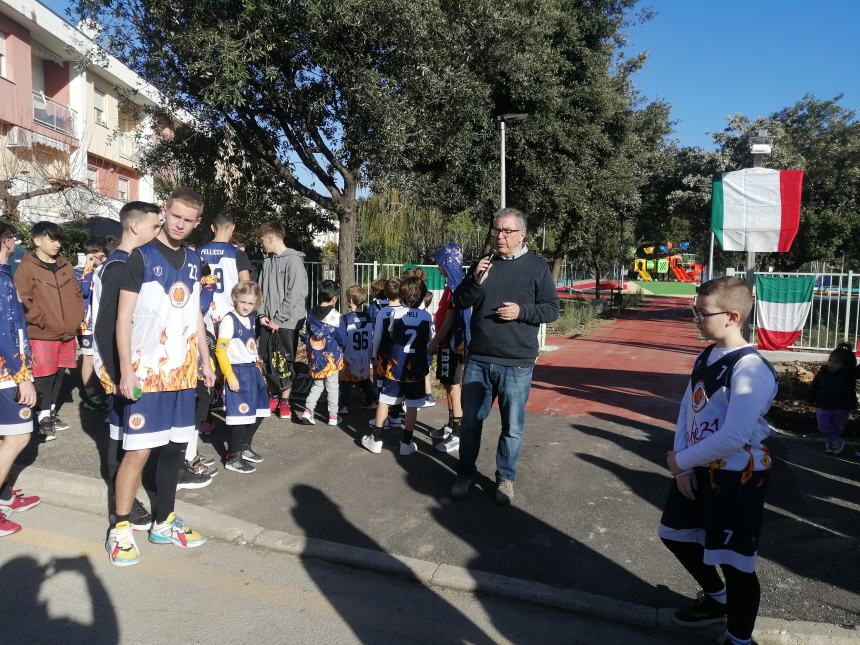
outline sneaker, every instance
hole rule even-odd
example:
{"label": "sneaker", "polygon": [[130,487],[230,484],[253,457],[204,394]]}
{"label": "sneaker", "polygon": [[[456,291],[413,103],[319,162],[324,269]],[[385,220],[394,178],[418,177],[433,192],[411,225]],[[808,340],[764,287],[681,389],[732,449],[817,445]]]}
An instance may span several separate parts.
{"label": "sneaker", "polygon": [[832,445],[832,454],[837,455],[841,454],[845,448],[845,441],[839,438],[833,440]]}
{"label": "sneaker", "polygon": [[0,509],[0,537],[11,535],[20,531],[22,527],[18,524],[9,520],[4,512]]}
{"label": "sneaker", "polygon": [[138,550],[133,535],[131,523],[123,521],[110,529],[105,545],[106,550],[113,565],[122,567],[137,564],[140,559]]}
{"label": "sneaker", "polygon": [[432,429],[428,432],[431,439],[445,439],[449,434],[453,432],[452,428],[446,424],[446,425],[439,429]]}
{"label": "sneaker", "polygon": [[513,482],[506,479],[500,478],[497,483],[497,489],[495,495],[495,500],[497,504],[504,506],[510,505],[514,495]]}
{"label": "sneaker", "polygon": [[279,398],[274,397],[269,399],[269,407],[270,413],[274,414],[276,411],[278,407],[279,403]]}
{"label": "sneaker", "polygon": [[450,492],[451,498],[455,500],[461,500],[466,497],[475,481],[475,474],[471,475],[458,475],[455,480]]}
{"label": "sneaker", "polygon": [[362,446],[372,453],[376,454],[380,454],[382,451],[383,443],[381,440],[375,441],[372,434],[367,434],[362,437],[361,442]]}
{"label": "sneaker", "polygon": [[206,466],[213,466],[217,463],[217,459],[202,454],[198,452],[195,457],[194,462],[199,462]]}
{"label": "sneaker", "polygon": [[439,452],[444,453],[449,453],[459,450],[460,440],[458,436],[451,433],[442,440],[434,444],[434,449]]}
{"label": "sneaker", "polygon": [[367,410],[375,410],[378,404],[376,400],[372,401],[367,402],[361,406],[362,409]]}
{"label": "sneaker", "polygon": [[432,407],[436,405],[436,401],[434,396],[431,394],[427,394],[424,403],[422,407],[426,408],[428,407]]}
{"label": "sneaker", "polygon": [[250,447],[243,450],[242,454],[242,458],[246,461],[257,463],[261,463],[264,458]]}
{"label": "sneaker", "polygon": [[833,443],[831,440],[827,439],[825,441],[825,453],[828,454],[833,454]]}
{"label": "sneaker", "polygon": [[133,530],[142,531],[147,531],[150,529],[153,522],[153,516],[138,499],[135,498],[133,502],[130,514],[130,525]]}
{"label": "sneaker", "polygon": [[333,417],[329,416],[327,422],[329,426],[336,426],[340,423],[340,419],[337,415]]}
{"label": "sneaker", "polygon": [[315,425],[315,419],[313,413],[305,408],[300,417],[301,424],[310,425]]}
{"label": "sneaker", "polygon": [[402,456],[409,456],[417,451],[417,446],[414,441],[407,444],[407,443],[400,442],[399,454]]}
{"label": "sneaker", "polygon": [[195,472],[189,469],[190,464],[187,461],[184,466],[180,468],[179,477],[177,484],[177,490],[186,489],[196,489],[203,488],[211,484],[212,480],[211,476],[204,474]]}
{"label": "sneaker", "polygon": [[288,401],[284,399],[279,399],[277,405],[277,416],[282,419],[291,419],[292,415],[291,407]]}
{"label": "sneaker", "polygon": [[[717,645],[732,645],[732,641],[727,632],[720,636],[717,641]],[[754,640],[750,640],[750,645],[758,645],[758,642]]]}
{"label": "sneaker", "polygon": [[93,411],[100,411],[105,409],[105,402],[99,393],[94,393],[87,396],[83,401],[83,406],[87,409]]}
{"label": "sneaker", "polygon": [[47,416],[38,421],[38,431],[45,442],[56,440],[56,429],[52,417]]}
{"label": "sneaker", "polygon": [[176,516],[175,512],[169,515],[164,523],[154,523],[149,533],[149,542],[156,544],[173,544],[182,548],[193,548],[203,545],[206,541],[205,536],[185,525],[182,519]]}
{"label": "sneaker", "polygon": [[349,410],[348,406],[344,405],[339,407],[338,414],[343,415],[347,415],[349,414]]}
{"label": "sneaker", "polygon": [[210,420],[201,422],[198,430],[199,434],[204,435],[208,435],[216,428],[216,424]]}
{"label": "sneaker", "polygon": [[207,465],[199,454],[195,458],[188,466],[194,473],[206,475],[213,478],[219,472],[213,461],[211,465]]}
{"label": "sneaker", "polygon": [[673,622],[684,627],[697,627],[724,622],[726,615],[726,605],[719,603],[703,592],[699,592],[696,601],[687,607],[680,609],[673,614]]}
{"label": "sneaker", "polygon": [[70,426],[57,415],[52,415],[52,419],[55,430],[67,430]]}
{"label": "sneaker", "polygon": [[11,500],[4,500],[0,499],[0,511],[8,517],[13,513],[26,511],[40,504],[41,499],[37,496],[23,496],[18,488],[12,491],[12,496]]}
{"label": "sneaker", "polygon": [[228,458],[225,464],[225,469],[244,474],[252,473],[256,471],[256,468],[248,462],[244,460],[242,454],[241,453],[228,457]]}

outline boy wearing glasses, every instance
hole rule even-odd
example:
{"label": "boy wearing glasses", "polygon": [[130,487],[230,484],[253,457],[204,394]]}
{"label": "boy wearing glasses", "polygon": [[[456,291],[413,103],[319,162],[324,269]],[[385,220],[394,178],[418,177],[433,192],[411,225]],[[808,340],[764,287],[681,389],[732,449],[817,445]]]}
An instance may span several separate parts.
{"label": "boy wearing glasses", "polygon": [[[697,357],[680,409],[673,450],[666,457],[673,479],[658,532],[660,538],[704,590],[695,603],[674,613],[674,622],[685,627],[699,627],[727,620],[727,628],[722,643],[750,644],[761,595],[755,568],[765,494],[768,484],[771,461],[764,442],[771,430],[764,418],[778,389],[775,370],[743,337],[740,328],[754,304],[750,290],[741,278],[724,277],[707,282],[700,288],[692,311],[699,333],[714,342]],[[722,571],[725,583],[717,571],[717,564]]]}

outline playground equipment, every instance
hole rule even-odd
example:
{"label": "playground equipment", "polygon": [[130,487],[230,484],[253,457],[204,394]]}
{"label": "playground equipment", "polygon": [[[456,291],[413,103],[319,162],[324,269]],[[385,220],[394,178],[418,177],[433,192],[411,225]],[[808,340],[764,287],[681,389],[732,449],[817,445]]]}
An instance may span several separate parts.
{"label": "playground equipment", "polygon": [[653,260],[647,261],[644,259],[635,259],[634,264],[634,270],[641,280],[648,281],[652,281],[652,278],[650,274],[647,270],[647,262],[653,264]]}
{"label": "playground equipment", "polygon": [[[690,248],[690,242],[681,242],[677,244],[666,242],[639,247],[644,255],[652,257],[648,258],[635,258],[630,268],[637,278],[644,281],[652,281],[656,278],[663,280],[669,278],[681,282],[690,282],[701,283],[704,266],[697,263],[694,255],[689,253],[678,253],[677,250],[686,251]],[[658,257],[662,254],[666,257]]]}
{"label": "playground equipment", "polygon": [[669,268],[675,277],[680,282],[701,282],[701,277],[703,269],[702,265],[695,262],[692,256],[683,256],[678,254],[668,257]]}

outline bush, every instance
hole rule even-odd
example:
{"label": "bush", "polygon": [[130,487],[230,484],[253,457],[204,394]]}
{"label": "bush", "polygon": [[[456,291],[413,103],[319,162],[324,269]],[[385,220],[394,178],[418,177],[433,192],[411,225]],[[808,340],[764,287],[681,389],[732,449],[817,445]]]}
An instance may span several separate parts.
{"label": "bush", "polygon": [[604,302],[599,300],[565,299],[561,301],[562,310],[560,317],[553,325],[555,333],[565,336],[571,336],[583,333],[589,325],[603,313]]}
{"label": "bush", "polygon": [[[77,254],[83,251],[84,242],[92,236],[85,231],[66,226],[62,227],[64,239],[61,249],[61,255],[73,266],[77,264]],[[16,231],[16,235],[21,242],[21,246],[25,248],[28,252],[33,250],[33,246],[31,232],[31,225],[23,222],[10,222]]]}

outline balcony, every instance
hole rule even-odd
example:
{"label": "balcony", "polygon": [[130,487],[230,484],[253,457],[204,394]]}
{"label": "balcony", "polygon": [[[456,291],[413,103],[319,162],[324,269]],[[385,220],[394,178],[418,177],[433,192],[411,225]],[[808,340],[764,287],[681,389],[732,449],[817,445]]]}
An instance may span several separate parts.
{"label": "balcony", "polygon": [[119,132],[116,139],[119,156],[123,159],[136,164],[139,160],[139,151],[134,134]]}
{"label": "balcony", "polygon": [[42,92],[33,90],[33,116],[35,121],[46,126],[73,137],[75,137],[75,128],[76,112],[68,107],[61,104],[45,96]]}

